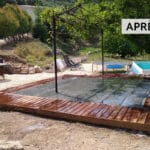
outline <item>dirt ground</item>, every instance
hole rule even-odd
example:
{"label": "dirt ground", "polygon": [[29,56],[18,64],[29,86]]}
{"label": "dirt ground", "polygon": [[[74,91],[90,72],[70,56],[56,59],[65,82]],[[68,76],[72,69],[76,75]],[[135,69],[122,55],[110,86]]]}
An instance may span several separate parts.
{"label": "dirt ground", "polygon": [[68,122],[60,120],[55,120],[47,118],[43,118],[17,112],[0,112],[0,140],[13,141],[19,141],[23,146],[25,150],[150,150],[150,136],[147,134],[141,132],[131,131],[119,129],[115,129],[102,127],[73,122]]}

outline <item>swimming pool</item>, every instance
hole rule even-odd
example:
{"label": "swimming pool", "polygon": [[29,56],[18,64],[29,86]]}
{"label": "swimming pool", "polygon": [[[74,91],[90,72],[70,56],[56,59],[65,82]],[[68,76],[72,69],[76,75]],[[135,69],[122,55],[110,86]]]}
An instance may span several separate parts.
{"label": "swimming pool", "polygon": [[134,74],[138,74],[138,75],[142,74],[146,75],[150,75],[150,61],[136,61],[132,63],[131,70]]}

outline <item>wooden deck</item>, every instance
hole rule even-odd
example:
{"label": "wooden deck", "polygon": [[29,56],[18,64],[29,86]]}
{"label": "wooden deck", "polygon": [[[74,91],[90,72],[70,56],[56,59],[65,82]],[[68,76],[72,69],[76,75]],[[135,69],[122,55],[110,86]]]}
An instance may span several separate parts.
{"label": "wooden deck", "polygon": [[88,123],[99,125],[102,125],[114,127],[125,128],[144,131],[150,131],[150,111],[142,109],[131,108],[125,107],[116,106],[112,106],[104,104],[99,104],[87,102],[82,103],[80,102],[75,102],[63,100],[45,98],[39,97],[28,96],[16,95],[18,94],[0,92],[0,109],[13,110],[18,111],[25,112],[37,115],[42,115],[47,117],[63,119],[74,121],[78,121]]}
{"label": "wooden deck", "polygon": [[146,107],[150,109],[150,97],[148,98],[147,98],[145,102],[144,107]]}

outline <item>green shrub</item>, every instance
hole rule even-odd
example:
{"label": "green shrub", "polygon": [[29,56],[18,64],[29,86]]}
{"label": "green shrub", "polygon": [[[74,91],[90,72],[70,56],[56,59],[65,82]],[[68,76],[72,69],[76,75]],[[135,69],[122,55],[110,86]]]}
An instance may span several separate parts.
{"label": "green shrub", "polygon": [[36,38],[41,39],[39,40],[45,43],[47,43],[48,35],[48,30],[47,26],[41,23],[40,24],[40,20],[38,23],[38,20],[37,20],[33,28],[33,37]]}
{"label": "green shrub", "polygon": [[127,39],[122,35],[115,35],[108,33],[105,37],[105,43],[104,41],[105,50],[112,54],[118,54],[121,58],[125,58],[127,56],[136,56],[138,54],[138,50],[136,46]]}

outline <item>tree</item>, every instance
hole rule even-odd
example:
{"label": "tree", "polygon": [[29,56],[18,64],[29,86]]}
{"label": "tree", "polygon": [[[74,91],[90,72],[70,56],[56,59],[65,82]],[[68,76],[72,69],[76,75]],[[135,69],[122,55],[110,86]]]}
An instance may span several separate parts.
{"label": "tree", "polygon": [[115,54],[116,56],[116,54],[120,56],[121,58],[125,58],[127,56],[136,56],[138,54],[138,50],[135,44],[128,40],[125,36],[121,35],[114,35],[110,33],[107,33],[105,36],[105,50],[110,53],[114,55]]}
{"label": "tree", "polygon": [[[134,1],[128,0],[115,0],[115,4],[117,9],[121,12],[121,18],[149,18],[150,16],[150,6],[149,8],[150,4],[150,1],[148,0],[141,0],[143,1],[139,0]],[[143,50],[147,52],[150,53],[149,45],[150,41],[150,35],[129,35],[125,37],[127,38],[139,48],[139,51],[143,52],[141,51]],[[121,29],[121,26],[120,27]]]}
{"label": "tree", "polygon": [[48,30],[47,26],[42,23],[41,22],[39,19],[37,19],[35,24],[33,28],[33,36],[34,38],[38,38],[43,42],[47,43],[48,35]]}
{"label": "tree", "polygon": [[[133,55],[137,54],[137,51],[141,51],[143,50],[149,52],[150,52],[149,46],[150,40],[150,36],[148,35],[140,35],[142,36],[136,35],[126,35],[122,36],[121,33],[121,19],[124,18],[149,18],[150,16],[150,1],[148,0],[142,0],[144,1],[138,0],[134,1],[128,0],[78,0],[74,5],[75,8],[75,6],[79,6],[80,7],[74,9],[71,11],[65,11],[61,16],[57,17],[57,32],[63,34],[62,30],[58,30],[61,29],[65,29],[68,34],[69,32],[69,37],[75,39],[82,39],[92,41],[92,40],[97,42],[98,44],[99,38],[100,36],[101,38],[102,29],[104,32],[104,36],[108,32],[116,37],[111,37],[116,40],[116,43],[111,43],[113,44],[117,44],[120,43],[120,50],[125,51],[124,54],[119,52],[122,58],[129,55]],[[54,14],[60,14],[58,13],[63,12],[68,8],[60,6],[62,7],[58,7],[52,8],[54,7],[44,9],[41,13],[40,16],[44,24],[48,24],[51,28],[51,21],[53,13],[54,11]],[[104,38],[108,38],[108,42],[111,39],[107,36]],[[123,42],[127,42],[127,45],[123,45]],[[131,47],[133,47],[133,51],[132,52]],[[50,27],[50,31],[51,33],[51,29]],[[119,39],[117,39],[118,35]],[[78,5],[81,4],[82,2],[82,5]],[[127,51],[129,54],[126,53]]]}
{"label": "tree", "polygon": [[15,16],[9,11],[3,10],[1,8],[0,13],[0,38],[4,38],[15,35],[16,31],[17,30],[19,26],[19,22]]}
{"label": "tree", "polygon": [[17,5],[7,4],[2,8],[0,8],[0,38],[14,38],[14,40],[18,40],[22,38],[24,33],[29,33],[27,32],[31,31],[32,24],[32,20],[30,16],[25,12],[20,9]]}
{"label": "tree", "polygon": [[13,5],[7,4],[3,9],[7,11],[10,11],[12,15],[14,15],[17,19],[19,22],[19,26],[16,32],[16,34],[23,34],[29,32],[31,29],[31,18],[26,12],[21,9],[16,5]]}
{"label": "tree", "polygon": [[[113,21],[119,22],[120,24],[119,15],[116,9],[114,4],[104,0],[98,1],[88,0],[90,1],[83,2],[85,1],[79,1],[71,7],[75,7],[72,11],[64,11],[68,9],[61,6],[62,7],[58,7],[52,8],[54,7],[44,9],[40,15],[43,22],[47,24],[51,27],[51,20],[53,13],[56,14],[63,12],[61,16],[57,17],[57,38],[59,38],[58,42],[59,41],[65,42],[64,41],[65,39],[69,43],[67,40],[72,40],[72,38],[75,42],[76,46],[79,42],[79,44],[83,43],[80,41],[89,41],[87,42],[96,45],[94,46],[98,45],[100,37],[101,37],[102,31],[103,30],[104,32],[109,29],[109,26],[115,22]],[[81,3],[84,3],[81,7],[79,4]],[[50,27],[50,31],[51,33],[51,29]]]}

